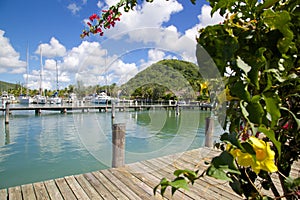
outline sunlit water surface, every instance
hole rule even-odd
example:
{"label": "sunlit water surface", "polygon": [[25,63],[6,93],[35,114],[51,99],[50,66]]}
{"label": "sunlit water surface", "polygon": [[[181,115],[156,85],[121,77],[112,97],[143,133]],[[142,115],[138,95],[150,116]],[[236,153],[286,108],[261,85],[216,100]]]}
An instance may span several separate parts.
{"label": "sunlit water surface", "polygon": [[[174,110],[152,110],[146,111],[117,112],[113,122],[111,118],[111,113],[87,112],[77,112],[65,114],[61,114],[57,112],[44,112],[38,116],[34,114],[34,111],[13,111],[9,125],[5,127],[4,118],[4,114],[0,115],[0,188],[4,188],[71,175],[94,171],[111,167],[112,157],[111,131],[112,123],[125,123],[126,127],[126,163],[130,163],[143,160],[184,151],[200,147],[204,145],[204,140],[205,118],[211,115],[209,111],[189,110],[182,110],[179,116],[176,116]],[[216,133],[221,132],[221,128],[216,125]]]}

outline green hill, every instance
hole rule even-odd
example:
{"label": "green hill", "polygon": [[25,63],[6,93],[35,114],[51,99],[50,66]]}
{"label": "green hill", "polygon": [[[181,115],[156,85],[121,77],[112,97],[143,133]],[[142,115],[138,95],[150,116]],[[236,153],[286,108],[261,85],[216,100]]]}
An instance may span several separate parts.
{"label": "green hill", "polygon": [[136,75],[135,77],[131,79],[125,84],[121,86],[122,92],[123,95],[130,96],[145,98],[157,99],[161,98],[168,93],[172,93],[174,95],[178,97],[188,98],[192,98],[196,95],[194,94],[199,91],[200,83],[202,82],[202,78],[199,72],[198,66],[193,63],[185,61],[177,60],[162,60],[150,66]]}
{"label": "green hill", "polygon": [[11,89],[15,89],[19,86],[16,84],[10,83],[2,81],[0,81],[0,91],[7,91]]}

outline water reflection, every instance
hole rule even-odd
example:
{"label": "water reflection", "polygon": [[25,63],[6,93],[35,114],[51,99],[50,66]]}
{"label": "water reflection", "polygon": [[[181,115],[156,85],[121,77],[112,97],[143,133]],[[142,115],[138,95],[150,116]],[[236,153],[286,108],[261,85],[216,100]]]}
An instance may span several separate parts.
{"label": "water reflection", "polygon": [[174,110],[149,110],[149,111],[117,112],[114,119],[111,118],[111,113],[87,112],[84,113],[78,112],[64,114],[44,112],[39,116],[35,116],[32,111],[15,112],[10,121],[9,127],[4,126],[4,120],[0,125],[1,134],[0,139],[0,188],[6,187],[55,178],[73,174],[83,173],[111,167],[112,159],[112,123],[126,123],[126,151],[125,155],[126,163],[129,163],[174,153],[202,146],[204,141],[204,130],[205,118],[211,114],[206,112],[191,110],[182,110],[180,115],[176,115]]}

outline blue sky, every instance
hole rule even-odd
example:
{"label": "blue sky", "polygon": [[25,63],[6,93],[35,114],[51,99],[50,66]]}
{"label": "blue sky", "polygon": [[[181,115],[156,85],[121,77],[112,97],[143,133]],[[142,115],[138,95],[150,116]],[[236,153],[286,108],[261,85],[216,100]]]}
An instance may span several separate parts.
{"label": "blue sky", "polygon": [[205,1],[198,0],[197,5],[193,5],[187,0],[173,0],[165,1],[157,0],[152,3],[143,3],[133,12],[123,13],[121,20],[114,29],[108,30],[104,37],[94,36],[83,39],[79,37],[89,16],[116,2],[116,0],[108,0],[104,1],[92,0],[28,0],[24,1],[16,0],[0,0],[0,80],[15,83],[26,84],[27,69],[26,64],[26,51],[29,46],[28,60],[29,69],[27,86],[33,89],[38,89],[41,71],[40,48],[42,52],[43,80],[43,88],[50,89],[56,89],[56,66],[58,70],[59,90],[71,84],[75,84],[79,81],[87,85],[119,83],[119,85],[131,79],[135,74],[161,59],[174,58],[195,62],[195,37],[199,28],[212,24],[218,23],[224,19],[219,16],[210,17],[210,8]]}

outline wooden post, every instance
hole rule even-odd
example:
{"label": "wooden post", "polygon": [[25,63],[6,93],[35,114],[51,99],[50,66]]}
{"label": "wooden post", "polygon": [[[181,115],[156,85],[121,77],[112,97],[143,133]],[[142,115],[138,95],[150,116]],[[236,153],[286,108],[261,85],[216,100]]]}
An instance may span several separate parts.
{"label": "wooden post", "polygon": [[177,103],[176,108],[176,115],[177,115],[181,114],[179,112],[179,105]]}
{"label": "wooden post", "polygon": [[112,163],[112,167],[114,168],[124,166],[125,162],[125,124],[123,123],[119,123],[121,124],[113,124],[112,127],[112,140],[113,148]]}
{"label": "wooden post", "polygon": [[10,114],[9,108],[9,104],[11,103],[7,102],[5,104],[6,111],[5,112],[5,124],[9,124],[9,112]]}
{"label": "wooden post", "polygon": [[205,135],[205,147],[213,147],[213,140],[214,124],[214,118],[212,117],[207,117],[206,120]]}
{"label": "wooden post", "polygon": [[114,118],[115,118],[115,104],[116,103],[112,102],[111,107],[111,117]]}
{"label": "wooden post", "polygon": [[40,115],[41,113],[41,109],[39,108],[37,109],[35,109],[35,113],[36,115]]}
{"label": "wooden post", "polygon": [[10,135],[9,128],[9,124],[5,124],[5,145],[10,144]]}

